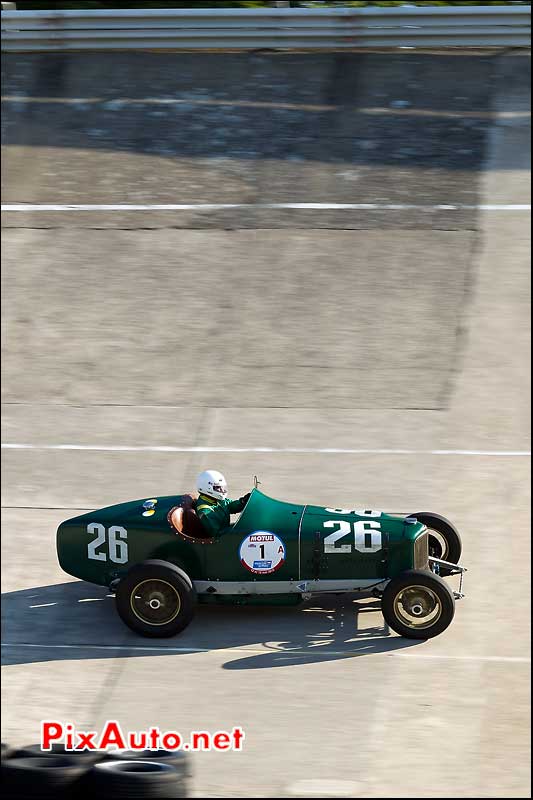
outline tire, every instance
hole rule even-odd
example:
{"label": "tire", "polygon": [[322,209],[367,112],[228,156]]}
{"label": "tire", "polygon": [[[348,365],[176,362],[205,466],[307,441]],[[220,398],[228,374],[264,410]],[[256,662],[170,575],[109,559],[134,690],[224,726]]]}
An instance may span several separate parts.
{"label": "tire", "polygon": [[57,743],[53,743],[50,751],[43,751],[40,744],[31,745],[16,749],[13,754],[16,758],[38,758],[61,757],[69,760],[72,764],[87,765],[87,768],[103,758],[105,754],[101,751],[83,750],[67,750],[63,744]]}
{"label": "tire", "polygon": [[161,638],[173,636],[181,632],[193,619],[196,595],[191,581],[185,579],[183,571],[169,562],[158,560],[149,560],[134,566],[116,588],[115,597],[117,611],[122,620],[131,630],[146,637]]}
{"label": "tire", "polygon": [[[429,540],[429,555],[457,564],[460,560],[462,549],[462,542],[458,531],[452,523],[443,516],[429,512],[421,512],[408,515],[414,517],[428,528]],[[450,575],[450,571],[444,567],[440,567],[440,576]]]}
{"label": "tire", "polygon": [[36,756],[28,758],[12,757],[1,762],[3,797],[21,800],[31,800],[32,798],[60,800],[77,795],[77,790],[87,770],[87,766],[81,766],[77,763],[73,763],[70,759],[58,756],[40,758]]}
{"label": "tire", "polygon": [[134,750],[112,751],[106,755],[106,760],[124,760],[128,761],[137,760],[142,760],[162,762],[171,766],[184,776],[191,777],[191,761],[188,754],[180,750],[174,751],[161,749],[155,750]]}
{"label": "tire", "polygon": [[448,585],[442,578],[428,570],[407,570],[391,580],[386,587],[382,599],[382,613],[389,627],[402,636],[414,639],[430,639],[442,633],[452,622],[455,611],[455,597]]}
{"label": "tire", "polygon": [[96,797],[100,800],[119,800],[124,797],[130,800],[157,798],[177,798],[188,797],[185,777],[173,767],[160,761],[134,760],[116,760],[103,761],[93,766],[86,778],[87,796]]}

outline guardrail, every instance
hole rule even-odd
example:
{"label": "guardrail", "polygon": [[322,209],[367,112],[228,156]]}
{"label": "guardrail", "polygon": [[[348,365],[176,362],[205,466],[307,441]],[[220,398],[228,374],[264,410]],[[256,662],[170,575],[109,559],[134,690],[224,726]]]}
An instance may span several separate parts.
{"label": "guardrail", "polygon": [[3,11],[1,15],[2,51],[87,50],[181,50],[214,49],[246,50],[266,48],[304,50],[391,47],[448,47],[531,46],[531,6],[478,6],[463,7],[386,7],[303,9],[268,8],[264,9],[185,9],[173,10],[133,9],[82,11]]}

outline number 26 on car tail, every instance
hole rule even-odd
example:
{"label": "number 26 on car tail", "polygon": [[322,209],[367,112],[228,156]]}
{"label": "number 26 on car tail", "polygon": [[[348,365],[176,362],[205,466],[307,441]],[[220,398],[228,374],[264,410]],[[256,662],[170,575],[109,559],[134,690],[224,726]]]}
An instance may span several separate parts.
{"label": "number 26 on car tail", "polygon": [[95,522],[87,524],[87,533],[97,537],[89,542],[87,548],[87,555],[88,559],[100,561],[109,561],[119,564],[124,564],[128,562],[127,530],[121,526],[116,525],[110,526],[107,530],[103,524]]}

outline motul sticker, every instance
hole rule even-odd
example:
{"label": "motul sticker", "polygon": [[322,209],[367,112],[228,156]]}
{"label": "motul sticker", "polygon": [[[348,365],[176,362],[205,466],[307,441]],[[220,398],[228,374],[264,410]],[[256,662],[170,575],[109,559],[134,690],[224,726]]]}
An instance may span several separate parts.
{"label": "motul sticker", "polygon": [[240,546],[239,555],[241,564],[251,573],[264,575],[273,573],[279,569],[285,561],[286,555],[285,546],[283,542],[276,534],[266,531],[257,531],[248,535],[242,542]]}

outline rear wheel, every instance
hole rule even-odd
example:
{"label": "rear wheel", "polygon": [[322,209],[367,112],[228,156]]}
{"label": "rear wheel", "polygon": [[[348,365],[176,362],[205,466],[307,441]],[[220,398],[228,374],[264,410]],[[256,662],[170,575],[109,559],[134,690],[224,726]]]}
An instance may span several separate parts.
{"label": "rear wheel", "polygon": [[192,583],[185,578],[179,569],[169,562],[152,560],[136,565],[117,586],[115,598],[117,611],[124,623],[132,630],[146,637],[163,638],[175,635],[183,630],[192,620],[196,598]]}
{"label": "rear wheel", "polygon": [[[414,517],[427,527],[429,536],[428,543],[429,555],[433,557],[457,564],[461,556],[462,548],[461,538],[458,531],[449,520],[437,514],[429,512],[421,512],[408,515]],[[438,573],[442,576],[450,575],[450,570],[440,565]]]}
{"label": "rear wheel", "polygon": [[455,601],[454,594],[443,579],[428,570],[408,570],[391,580],[386,587],[382,599],[382,612],[386,622],[397,633],[408,638],[421,639],[433,638],[443,632],[453,620],[455,609]]}

